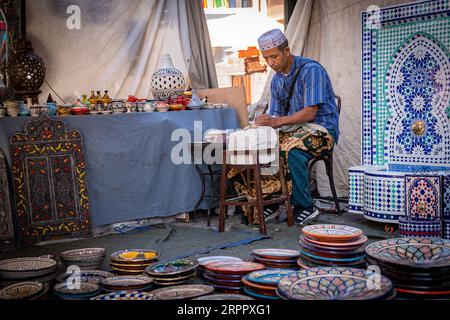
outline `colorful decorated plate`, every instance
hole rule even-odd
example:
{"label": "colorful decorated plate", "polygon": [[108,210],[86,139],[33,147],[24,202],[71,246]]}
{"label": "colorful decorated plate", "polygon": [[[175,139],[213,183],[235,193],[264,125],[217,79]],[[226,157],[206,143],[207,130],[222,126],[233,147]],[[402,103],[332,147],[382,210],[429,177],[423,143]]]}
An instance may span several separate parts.
{"label": "colorful decorated plate", "polygon": [[270,263],[284,265],[294,264],[296,263],[296,259],[292,260],[277,260],[262,258],[259,256],[251,255],[252,258],[256,261],[264,264],[266,263]]}
{"label": "colorful decorated plate", "polygon": [[185,273],[189,273],[191,271],[195,270],[199,263],[191,260],[185,259],[180,259],[170,262],[166,263],[162,263],[150,266],[145,269],[146,273],[147,273],[151,276],[156,275],[154,276],[165,275],[176,275]]}
{"label": "colorful decorated plate", "polygon": [[193,277],[196,275],[195,270],[194,272],[190,272],[186,274],[180,275],[163,276],[159,276],[153,275],[152,277],[155,281],[164,282],[169,282],[180,281],[188,279]]}
{"label": "colorful decorated plate", "polygon": [[218,284],[224,284],[222,285],[233,284],[242,284],[241,281],[242,278],[232,279],[225,279],[217,278],[208,273],[205,273],[204,276],[205,279],[209,280]]}
{"label": "colorful decorated plate", "polygon": [[244,275],[251,272],[265,269],[265,266],[263,264],[251,262],[213,262],[205,265],[206,270],[218,273],[227,274],[235,274]]}
{"label": "colorful decorated plate", "polygon": [[62,283],[56,284],[53,288],[55,292],[56,293],[62,295],[75,295],[79,296],[92,294],[98,292],[100,288],[98,284],[92,283],[84,283],[83,282],[79,283],[79,287],[77,287],[75,283],[73,284],[74,288],[70,288],[67,283]]}
{"label": "colorful decorated plate", "polygon": [[322,261],[339,262],[349,262],[349,263],[353,262],[353,263],[361,260],[365,258],[365,254],[362,254],[362,255],[350,258],[330,258],[317,255],[311,253],[306,251],[307,250],[302,250],[302,255],[305,256],[312,258],[316,260]]}
{"label": "colorful decorated plate", "polygon": [[345,248],[352,247],[352,249],[355,247],[360,246],[364,244],[368,241],[368,238],[364,235],[362,235],[362,236],[350,242],[336,242],[330,241],[328,242],[320,241],[306,237],[303,237],[304,240],[311,243],[323,246],[328,247],[332,250],[336,250],[336,248]]}
{"label": "colorful decorated plate", "polygon": [[116,253],[111,254],[111,261],[117,263],[126,263],[133,264],[150,263],[158,258],[161,255],[157,251],[149,249],[126,249],[128,250],[123,250],[115,252]]}
{"label": "colorful decorated plate", "polygon": [[285,276],[295,271],[287,269],[271,269],[269,270],[262,270],[253,272],[247,275],[242,279],[244,279],[255,284],[264,285],[271,287],[272,286],[277,286],[280,279]]}
{"label": "colorful decorated plate", "polygon": [[226,300],[230,301],[247,300],[254,300],[254,299],[248,296],[237,294],[212,294],[214,295],[210,295],[199,297],[192,300]]}
{"label": "colorful decorated plate", "polygon": [[361,268],[365,267],[366,259],[364,258],[360,260],[353,262],[341,262],[331,261],[321,260],[315,259],[305,255],[303,255],[302,258],[304,262],[306,262],[317,265],[317,266],[321,266],[338,267],[336,266],[344,267],[348,267]]}
{"label": "colorful decorated plate", "polygon": [[44,285],[39,282],[33,282],[23,282],[11,285],[4,288],[0,291],[0,300],[12,300],[29,299],[37,295],[44,289]]}
{"label": "colorful decorated plate", "polygon": [[223,261],[229,261],[240,262],[244,261],[240,258],[228,256],[210,256],[206,257],[203,257],[197,258],[198,264],[199,262],[199,267],[204,267],[207,263]]}
{"label": "colorful decorated plate", "polygon": [[202,274],[207,274],[213,277],[213,278],[225,280],[240,280],[243,276],[244,275],[238,274],[225,274],[217,273],[210,271],[206,271]]}
{"label": "colorful decorated plate", "polygon": [[308,237],[319,241],[328,242],[333,241],[346,242],[352,241],[358,238],[363,234],[363,230],[353,227],[344,225],[330,224],[317,224],[308,226],[302,228],[302,232]]}
{"label": "colorful decorated plate", "polygon": [[165,288],[158,289],[151,291],[157,300],[174,300],[191,299],[205,295],[208,295],[214,292],[214,287],[206,285],[180,285],[182,286],[177,286]]}
{"label": "colorful decorated plate", "polygon": [[140,287],[146,287],[152,284],[153,280],[152,278],[145,276],[116,276],[108,278],[101,280],[101,286],[108,288],[115,288],[121,290],[125,290],[126,288],[133,287],[135,288]]}
{"label": "colorful decorated plate", "polygon": [[446,268],[450,267],[450,240],[448,240],[437,238],[396,238],[376,242],[369,245],[365,249],[367,254],[373,259],[390,264],[422,269],[439,268]]}
{"label": "colorful decorated plate", "polygon": [[16,258],[8,259],[0,261],[0,277],[7,279],[24,279],[29,278],[40,277],[46,275],[55,271],[57,267],[57,263],[55,260],[51,259],[35,257],[27,257],[23,258]]}
{"label": "colorful decorated plate", "polygon": [[313,248],[316,250],[320,250],[329,251],[331,250],[337,253],[342,253],[344,254],[349,252],[353,252],[359,250],[363,250],[364,244],[358,244],[354,246],[335,246],[334,247],[335,243],[329,243],[331,244],[325,243],[324,245],[318,244],[320,242],[315,242],[314,244],[312,239],[307,239],[305,235],[301,235],[300,238],[299,243],[300,247],[309,246],[307,247]]}
{"label": "colorful decorated plate", "polygon": [[278,293],[291,300],[367,300],[380,299],[393,291],[393,284],[389,279],[381,275],[375,275],[362,269],[351,268],[319,267],[299,271],[289,274],[280,280],[278,287]]}
{"label": "colorful decorated plate", "polygon": [[66,251],[61,253],[60,255],[61,259],[69,261],[79,261],[92,260],[99,259],[105,255],[106,248],[84,248],[83,249],[79,249]]}
{"label": "colorful decorated plate", "polygon": [[108,301],[112,300],[116,301],[121,300],[155,300],[155,298],[153,294],[149,293],[133,291],[121,291],[119,292],[114,292],[98,296],[91,298],[91,300],[95,300]]}
{"label": "colorful decorated plate", "polygon": [[298,250],[280,249],[258,249],[252,251],[252,255],[265,259],[276,260],[296,260],[300,256],[300,252]]}
{"label": "colorful decorated plate", "polygon": [[[82,282],[85,282],[99,284],[101,280],[107,278],[116,276],[114,274],[109,272],[97,270],[84,270],[79,273],[81,283]],[[62,273],[56,278],[57,282],[65,282],[69,277],[73,276],[73,274]]]}

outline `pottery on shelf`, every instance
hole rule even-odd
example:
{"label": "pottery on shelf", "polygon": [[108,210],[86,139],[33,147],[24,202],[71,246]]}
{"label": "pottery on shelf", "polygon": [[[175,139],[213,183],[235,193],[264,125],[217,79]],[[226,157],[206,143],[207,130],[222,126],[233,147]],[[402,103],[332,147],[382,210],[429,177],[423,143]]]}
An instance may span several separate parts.
{"label": "pottery on shelf", "polygon": [[3,107],[0,107],[0,118],[5,116],[7,111],[7,109]]}
{"label": "pottery on shelf", "polygon": [[183,73],[174,67],[170,55],[166,54],[161,56],[160,63],[160,69],[153,73],[151,80],[151,90],[153,95],[155,99],[166,99],[174,95],[180,94],[184,92],[185,88],[185,79]]}
{"label": "pottery on shelf", "polygon": [[144,105],[143,111],[146,112],[153,112],[155,110],[156,106],[154,101],[146,101]]}
{"label": "pottery on shelf", "polygon": [[162,101],[158,101],[156,104],[156,110],[159,112],[167,112],[169,109],[169,105],[166,103]]}
{"label": "pottery on shelf", "polygon": [[12,117],[17,117],[19,113],[20,109],[19,110],[19,105],[17,101],[7,101],[4,103],[7,110],[7,114]]}

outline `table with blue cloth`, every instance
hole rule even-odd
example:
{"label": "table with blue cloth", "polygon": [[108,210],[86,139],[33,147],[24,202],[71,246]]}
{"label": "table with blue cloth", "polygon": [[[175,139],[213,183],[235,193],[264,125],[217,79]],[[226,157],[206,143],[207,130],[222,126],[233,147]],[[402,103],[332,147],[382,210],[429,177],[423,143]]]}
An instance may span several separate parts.
{"label": "table with blue cloth", "polygon": [[[202,133],[211,128],[222,129],[237,129],[239,126],[235,109],[194,110],[174,112],[130,113],[107,115],[97,115],[54,117],[65,122],[68,130],[78,129],[84,138],[84,153],[87,165],[88,188],[92,223],[94,227],[120,222],[144,218],[169,216],[193,210],[201,192],[201,185],[199,177],[192,164],[174,164],[171,160],[172,149],[181,142],[178,134],[176,141],[172,141],[172,134],[174,130],[183,128],[188,130],[194,142],[194,121],[201,121]],[[0,147],[5,153],[10,163],[10,154],[9,139],[12,134],[23,131],[27,122],[36,118],[28,117],[0,118]],[[206,201],[200,208],[207,208]]]}

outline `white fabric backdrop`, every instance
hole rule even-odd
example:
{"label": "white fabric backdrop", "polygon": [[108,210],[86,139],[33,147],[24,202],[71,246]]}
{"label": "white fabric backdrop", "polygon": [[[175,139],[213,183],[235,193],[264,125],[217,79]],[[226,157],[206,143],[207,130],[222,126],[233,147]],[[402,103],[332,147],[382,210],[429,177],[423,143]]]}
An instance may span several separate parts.
{"label": "white fabric backdrop", "polygon": [[[85,93],[89,95],[91,90],[109,90],[110,98],[125,98],[129,95],[135,95],[142,98],[151,97],[150,80],[152,73],[159,68],[159,59],[162,54],[170,54],[175,67],[183,73],[188,83],[189,70],[202,74],[203,70],[196,70],[192,63],[191,39],[189,33],[186,0],[40,0],[38,1],[28,1],[28,34],[36,52],[43,57],[47,67],[47,81],[67,102],[71,102]],[[78,5],[81,10],[81,29],[69,30],[66,25],[66,20],[71,16],[65,12],[70,5]],[[45,83],[40,98],[42,103],[47,97],[50,89]],[[213,61],[211,47],[204,52],[202,59]],[[195,4],[190,7],[200,6],[201,2]],[[216,78],[215,71],[211,78]],[[53,98],[59,100],[53,93]]]}
{"label": "white fabric backdrop", "polygon": [[[378,1],[366,0],[299,0],[296,6],[286,31],[286,35],[290,42],[291,49],[294,54],[309,57],[318,61],[325,67],[329,74],[336,94],[342,98],[342,110],[340,118],[341,137],[334,153],[334,177],[339,197],[348,197],[348,168],[355,165],[359,165],[361,158],[360,154],[361,104],[361,12],[366,11],[369,6],[377,5],[381,8],[411,2],[402,0],[382,0]],[[322,196],[331,196],[331,192],[323,163],[318,163],[317,168],[317,182],[319,191]],[[260,103],[268,102],[270,98],[270,82],[273,75],[273,71],[270,76]]]}

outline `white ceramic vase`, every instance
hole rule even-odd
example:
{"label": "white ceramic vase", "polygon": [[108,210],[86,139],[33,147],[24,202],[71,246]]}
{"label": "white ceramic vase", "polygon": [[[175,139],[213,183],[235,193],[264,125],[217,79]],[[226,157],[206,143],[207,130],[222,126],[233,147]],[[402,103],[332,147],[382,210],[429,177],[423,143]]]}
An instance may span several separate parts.
{"label": "white ceramic vase", "polygon": [[151,82],[151,90],[153,95],[155,99],[162,100],[166,99],[176,94],[184,93],[185,87],[185,79],[183,73],[174,67],[170,55],[166,54],[161,56],[160,61],[160,68],[152,75]]}

